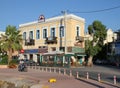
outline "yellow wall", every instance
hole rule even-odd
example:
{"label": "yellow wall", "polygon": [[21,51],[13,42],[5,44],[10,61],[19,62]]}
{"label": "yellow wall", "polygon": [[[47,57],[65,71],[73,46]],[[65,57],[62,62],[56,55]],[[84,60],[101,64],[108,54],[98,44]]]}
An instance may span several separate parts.
{"label": "yellow wall", "polygon": [[[38,49],[38,46],[48,46],[49,48],[52,47],[58,47],[60,46],[59,43],[60,45],[59,41],[56,43],[58,44],[43,44],[45,43],[45,39],[42,38],[43,34],[42,30],[43,28],[47,28],[48,34],[49,37],[50,35],[50,31],[51,27],[55,27],[56,28],[56,32],[57,40],[60,40],[59,37],[59,31],[60,23],[60,19],[56,20],[58,19],[54,20],[53,20],[46,22],[48,21],[40,23],[35,23],[28,25],[20,26],[19,29],[21,32],[22,35],[24,31],[25,32],[28,32],[27,35],[28,33],[29,35],[29,31],[33,30],[35,42],[35,45],[33,46],[34,45],[30,46],[24,46],[24,45],[23,43],[23,48],[26,49]],[[77,41],[75,40],[76,34],[76,26],[79,26],[80,28],[80,36],[83,36],[84,38],[84,28],[85,22],[82,20],[78,20],[71,17],[71,18],[66,19],[66,20],[65,24],[63,19],[62,24],[65,25],[66,29],[66,38],[67,39],[63,38],[63,42],[62,45],[65,45],[64,39],[65,41],[66,39],[66,46],[74,46],[74,43]],[[36,30],[39,29],[40,31],[40,39],[37,39],[36,41]],[[85,43],[83,42],[82,42],[83,44]],[[83,48],[85,47],[80,47]]]}

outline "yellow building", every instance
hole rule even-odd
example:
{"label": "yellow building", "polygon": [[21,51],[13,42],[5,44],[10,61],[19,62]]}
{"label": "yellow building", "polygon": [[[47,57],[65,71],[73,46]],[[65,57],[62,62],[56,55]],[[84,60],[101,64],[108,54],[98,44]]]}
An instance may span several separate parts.
{"label": "yellow building", "polygon": [[[21,24],[19,26],[19,30],[20,30],[24,40],[23,43],[23,50],[25,51],[19,54],[20,58],[27,58],[36,62],[41,62],[42,64],[47,63],[46,61],[49,61],[49,63],[55,62],[57,63],[59,62],[63,64],[63,63],[67,63],[69,60],[69,64],[76,61],[76,59],[75,55],[79,57],[80,56],[84,57],[84,33],[85,19],[75,15],[71,14],[66,14],[68,15],[59,16],[47,19],[42,15],[39,17],[37,21]],[[57,59],[52,59],[52,58],[56,58]],[[65,58],[69,58],[70,59],[67,59]],[[61,58],[58,58],[59,56]],[[62,58],[62,60],[59,59]],[[58,57],[56,57],[57,55]]]}

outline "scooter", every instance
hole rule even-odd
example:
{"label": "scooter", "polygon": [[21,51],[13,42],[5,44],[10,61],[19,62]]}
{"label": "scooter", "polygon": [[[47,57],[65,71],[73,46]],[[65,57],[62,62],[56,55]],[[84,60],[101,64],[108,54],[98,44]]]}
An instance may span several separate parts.
{"label": "scooter", "polygon": [[23,63],[21,64],[19,64],[18,67],[18,71],[22,72],[24,72],[22,71],[27,72],[27,66]]}

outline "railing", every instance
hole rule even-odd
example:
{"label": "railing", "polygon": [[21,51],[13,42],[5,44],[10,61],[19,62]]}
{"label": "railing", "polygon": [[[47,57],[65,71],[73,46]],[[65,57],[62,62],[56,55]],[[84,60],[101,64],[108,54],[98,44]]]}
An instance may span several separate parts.
{"label": "railing", "polygon": [[25,41],[25,45],[35,45],[35,40],[33,39],[26,39]]}
{"label": "railing", "polygon": [[80,36],[76,36],[76,40],[81,41],[79,42],[83,42],[84,41],[84,37]]}
{"label": "railing", "polygon": [[47,37],[45,41],[45,43],[49,44],[52,43],[57,43],[57,37],[49,36],[51,37]]}

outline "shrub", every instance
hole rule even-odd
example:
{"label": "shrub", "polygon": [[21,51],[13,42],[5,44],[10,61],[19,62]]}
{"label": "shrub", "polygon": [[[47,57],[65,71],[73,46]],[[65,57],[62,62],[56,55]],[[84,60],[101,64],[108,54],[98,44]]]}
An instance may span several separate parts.
{"label": "shrub", "polygon": [[12,59],[10,62],[10,64],[18,64],[18,60],[16,59]]}
{"label": "shrub", "polygon": [[4,65],[9,63],[8,62],[7,56],[3,56],[2,58],[1,56],[2,60],[1,59],[0,64]]}
{"label": "shrub", "polygon": [[12,59],[10,62],[10,63],[8,67],[11,68],[17,68],[18,60],[16,59]]}
{"label": "shrub", "polygon": [[10,63],[8,67],[11,68],[17,68],[17,65],[12,63]]}

